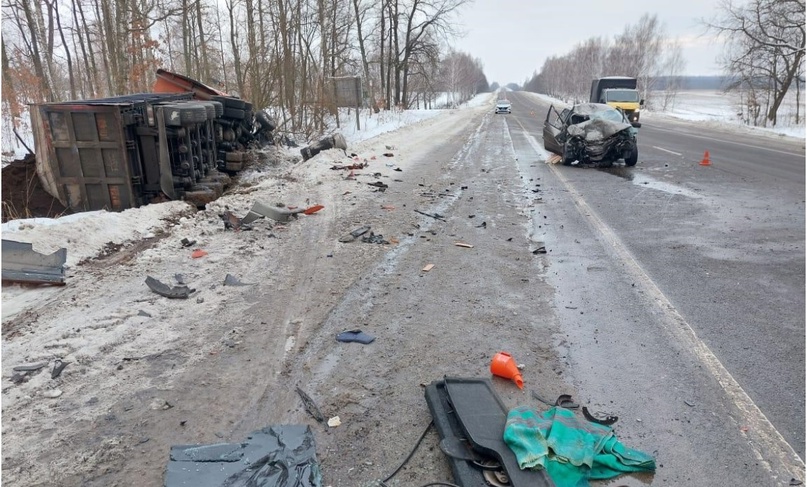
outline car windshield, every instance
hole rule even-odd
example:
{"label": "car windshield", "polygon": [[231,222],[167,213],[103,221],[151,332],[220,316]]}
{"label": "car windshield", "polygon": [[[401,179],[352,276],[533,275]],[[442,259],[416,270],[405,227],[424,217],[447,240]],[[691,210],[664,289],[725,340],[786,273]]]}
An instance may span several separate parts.
{"label": "car windshield", "polygon": [[615,109],[610,108],[608,109],[598,110],[588,114],[590,119],[598,119],[611,121],[618,122],[625,122],[622,113]]}
{"label": "car windshield", "polygon": [[501,100],[497,103],[500,105],[509,105],[510,103],[509,101],[505,100]]}
{"label": "car windshield", "polygon": [[611,102],[639,102],[639,95],[637,91],[633,90],[608,90],[606,93],[606,101]]}

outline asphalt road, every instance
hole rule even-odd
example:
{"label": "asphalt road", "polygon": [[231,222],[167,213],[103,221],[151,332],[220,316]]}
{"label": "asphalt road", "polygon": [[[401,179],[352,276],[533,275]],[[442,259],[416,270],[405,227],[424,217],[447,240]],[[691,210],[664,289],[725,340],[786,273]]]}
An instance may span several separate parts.
{"label": "asphalt road", "polygon": [[[639,137],[639,163],[633,168],[598,169],[547,164],[540,133],[549,104],[522,93],[510,93],[514,114],[498,117],[509,129],[514,149],[524,176],[539,182],[544,205],[532,229],[552,249],[550,281],[556,288],[556,304],[565,337],[559,344],[568,354],[572,372],[583,390],[595,396],[621,397],[630,404],[619,404],[619,410],[632,412],[627,421],[653,422],[655,431],[690,438],[692,450],[708,451],[715,470],[737,462],[720,458],[748,453],[749,485],[768,485],[767,479],[752,476],[749,465],[768,463],[775,473],[803,467],[805,448],[805,155],[803,142],[766,135],[754,135],[659,119],[644,120]],[[713,165],[698,165],[707,149]]]}

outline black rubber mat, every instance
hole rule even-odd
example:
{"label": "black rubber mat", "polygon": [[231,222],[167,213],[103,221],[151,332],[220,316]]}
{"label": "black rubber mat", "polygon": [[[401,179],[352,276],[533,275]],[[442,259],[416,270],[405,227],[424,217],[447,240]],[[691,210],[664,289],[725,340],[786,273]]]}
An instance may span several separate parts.
{"label": "black rubber mat", "polygon": [[[495,392],[489,379],[471,378],[453,378],[447,377],[441,381],[436,381],[426,387],[426,400],[441,438],[450,438],[450,441],[465,440],[474,452],[484,458],[494,459],[500,463],[509,477],[511,486],[516,487],[538,487],[555,485],[543,471],[521,470],[518,466],[515,456],[503,440],[503,434],[506,421],[507,410]],[[482,471],[471,462],[460,458],[448,457],[457,484],[463,487],[476,487],[489,486],[482,476]]]}

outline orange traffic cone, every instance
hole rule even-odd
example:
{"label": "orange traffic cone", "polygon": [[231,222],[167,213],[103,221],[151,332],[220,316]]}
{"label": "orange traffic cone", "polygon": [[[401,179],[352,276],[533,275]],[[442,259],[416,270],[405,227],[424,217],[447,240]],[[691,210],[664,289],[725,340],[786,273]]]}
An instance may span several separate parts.
{"label": "orange traffic cone", "polygon": [[705,166],[710,166],[711,164],[709,152],[707,149],[704,154],[704,156],[701,162],[700,161],[700,165]]}
{"label": "orange traffic cone", "polygon": [[517,386],[521,389],[523,389],[524,383],[520,372],[515,362],[510,354],[505,352],[500,352],[493,356],[490,368],[492,374],[500,377],[514,381]]}

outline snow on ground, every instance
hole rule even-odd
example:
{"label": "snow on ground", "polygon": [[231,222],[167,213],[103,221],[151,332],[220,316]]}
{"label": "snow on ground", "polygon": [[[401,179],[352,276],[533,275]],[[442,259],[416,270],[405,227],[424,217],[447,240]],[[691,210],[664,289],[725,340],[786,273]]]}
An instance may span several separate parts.
{"label": "snow on ground", "polygon": [[0,158],[3,168],[12,161],[24,158],[29,152],[15,135],[13,130],[15,125],[18,133],[28,147],[34,150],[33,133],[30,127],[30,118],[27,105],[23,107],[23,112],[15,121],[11,119],[10,114],[5,110],[3,110],[2,121],[2,130],[0,128],[2,148],[0,151]]}
{"label": "snow on ground", "polygon": [[[144,239],[155,238],[180,222],[180,227],[193,219],[190,215],[194,210],[182,201],[147,205],[118,213],[103,211],[85,212],[53,219],[39,218],[9,221],[0,227],[3,239],[32,243],[35,251],[49,254],[63,247],[67,249],[67,269],[73,267],[79,262],[100,255],[108,246],[129,246]],[[384,144],[375,141],[379,135],[394,131],[399,136],[438,116],[449,117],[457,110],[411,110],[402,112],[390,111],[375,115],[363,114],[362,130],[357,131],[354,123],[346,123],[347,117],[343,117],[341,130],[348,142],[348,153],[359,152],[371,159],[373,165],[383,164],[388,171],[403,165],[409,148],[395,147],[395,158],[386,159],[382,154],[389,151]],[[330,150],[292,168],[291,175],[312,184],[331,172],[331,165],[346,163],[344,153],[339,150]],[[17,313],[36,300],[37,293],[49,294],[47,289],[33,289],[16,286],[4,286],[2,294],[2,315],[4,320]],[[259,168],[244,171],[238,178],[249,186],[249,192],[271,189],[279,185],[276,174]],[[236,198],[229,196],[209,205],[208,212],[232,209],[243,215],[250,209],[252,198]],[[494,93],[482,93],[459,108],[470,109],[492,103]],[[272,156],[288,164],[300,159],[298,149],[278,149],[280,153]]]}

